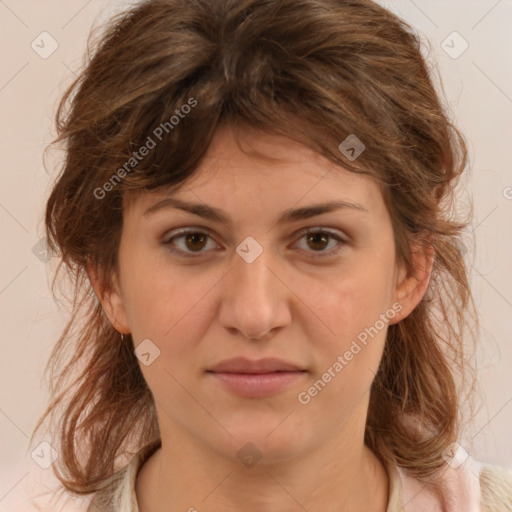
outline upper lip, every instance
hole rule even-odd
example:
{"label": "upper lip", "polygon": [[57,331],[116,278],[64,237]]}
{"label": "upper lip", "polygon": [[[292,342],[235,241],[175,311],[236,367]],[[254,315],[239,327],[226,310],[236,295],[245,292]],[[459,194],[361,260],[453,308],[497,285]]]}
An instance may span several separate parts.
{"label": "upper lip", "polygon": [[224,360],[218,363],[208,370],[209,372],[236,373],[251,373],[255,374],[268,373],[280,371],[303,371],[304,369],[297,365],[277,358],[266,358],[258,360],[252,360],[242,357],[233,358]]}

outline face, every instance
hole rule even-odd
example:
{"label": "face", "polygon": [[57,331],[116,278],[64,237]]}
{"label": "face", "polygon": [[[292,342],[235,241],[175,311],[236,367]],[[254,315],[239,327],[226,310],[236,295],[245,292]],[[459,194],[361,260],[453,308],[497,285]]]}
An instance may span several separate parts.
{"label": "face", "polygon": [[269,459],[283,460],[316,449],[330,439],[364,429],[370,387],[380,362],[388,326],[406,316],[423,295],[396,264],[392,224],[379,187],[371,178],[342,169],[296,141],[246,129],[237,133],[243,150],[237,144],[229,127],[220,129],[193,179],[176,191],[132,193],[125,203],[116,290],[101,302],[115,327],[121,332],[131,333],[140,357],[140,367],[155,400],[162,435],[192,439],[225,457],[233,457],[245,443],[252,443]]}

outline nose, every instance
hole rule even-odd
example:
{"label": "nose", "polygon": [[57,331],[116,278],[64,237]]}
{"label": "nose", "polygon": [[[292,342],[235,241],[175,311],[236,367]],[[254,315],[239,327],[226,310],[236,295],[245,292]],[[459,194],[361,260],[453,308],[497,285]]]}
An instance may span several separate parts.
{"label": "nose", "polygon": [[271,257],[270,250],[265,249],[255,260],[249,263],[236,252],[233,261],[233,267],[226,277],[219,316],[221,325],[233,334],[237,333],[250,340],[254,341],[268,338],[271,333],[275,333],[290,323],[291,319],[290,304],[293,294],[286,285],[286,280],[282,268],[277,265],[275,258]]}

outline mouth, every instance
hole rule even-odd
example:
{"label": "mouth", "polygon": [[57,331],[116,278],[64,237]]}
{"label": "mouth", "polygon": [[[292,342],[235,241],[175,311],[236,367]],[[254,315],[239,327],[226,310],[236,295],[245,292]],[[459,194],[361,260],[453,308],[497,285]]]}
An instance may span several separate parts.
{"label": "mouth", "polygon": [[239,396],[253,398],[271,396],[281,392],[305,377],[308,372],[299,365],[275,358],[268,358],[254,361],[244,358],[233,358],[219,363],[206,372],[225,389]]}
{"label": "mouth", "polygon": [[235,358],[227,359],[220,362],[209,369],[208,372],[223,373],[265,374],[263,373],[286,372],[305,371],[305,368],[297,364],[276,358],[265,358],[257,360],[252,360],[242,357],[237,357]]}

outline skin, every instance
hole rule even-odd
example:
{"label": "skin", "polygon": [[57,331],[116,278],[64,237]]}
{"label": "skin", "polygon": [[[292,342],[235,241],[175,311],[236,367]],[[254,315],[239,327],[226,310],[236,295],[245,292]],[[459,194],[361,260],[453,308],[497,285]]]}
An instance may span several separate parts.
{"label": "skin", "polygon": [[[414,268],[408,271],[397,264],[391,220],[378,185],[370,178],[344,170],[295,140],[247,129],[237,130],[238,145],[229,126],[220,128],[193,179],[172,194],[177,198],[222,209],[231,218],[232,226],[176,209],[163,208],[146,217],[143,212],[166,197],[170,191],[131,192],[126,198],[119,254],[119,270],[111,287],[103,288],[95,268],[88,269],[92,283],[110,321],[120,333],[132,333],[135,347],[148,338],[160,349],[160,355],[148,366],[139,364],[155,400],[163,446],[143,466],[137,477],[136,492],[140,512],[197,510],[219,512],[239,510],[285,512],[309,510],[337,511],[360,510],[386,511],[389,481],[383,464],[363,442],[370,388],[381,358],[388,326],[407,316],[421,300],[428,286],[432,256],[420,250],[415,252]],[[274,356],[300,365],[307,370],[288,389],[267,398],[242,398],[225,389],[205,370],[222,360],[237,356],[255,359]],[[395,304],[401,309],[307,405],[298,402],[298,393],[309,389],[365,329],[370,327]],[[284,210],[333,200],[342,200],[363,206],[367,211],[347,207],[306,219],[279,225],[275,222]],[[264,250],[252,263],[247,263],[235,250],[250,235]],[[236,455],[250,441],[262,456],[253,467],[246,467]],[[194,242],[183,237],[168,241],[183,226],[211,235]],[[323,228],[341,239],[308,240],[304,229]],[[201,255],[187,258],[182,253]]]}

